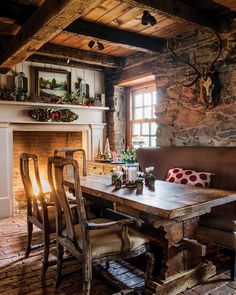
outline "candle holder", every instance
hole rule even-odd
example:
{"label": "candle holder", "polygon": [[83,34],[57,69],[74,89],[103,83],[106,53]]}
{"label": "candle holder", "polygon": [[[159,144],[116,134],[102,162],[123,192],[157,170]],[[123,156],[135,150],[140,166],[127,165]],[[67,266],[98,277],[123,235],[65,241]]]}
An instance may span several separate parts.
{"label": "candle holder", "polygon": [[150,177],[154,176],[152,174],[153,169],[154,171],[154,167],[152,166],[148,167],[146,167],[145,170],[145,175],[144,173],[145,181],[145,186],[149,186],[147,187],[151,186],[149,185],[149,181]]}
{"label": "candle holder", "polygon": [[155,181],[156,179],[154,175],[150,175],[148,179],[149,185],[149,189],[154,191],[155,189]]}
{"label": "candle holder", "polygon": [[115,183],[115,189],[117,190],[121,188],[121,185],[122,183],[120,178],[116,178]]}
{"label": "candle holder", "polygon": [[115,185],[116,178],[116,174],[112,174],[111,176],[112,180],[112,185]]}
{"label": "candle holder", "polygon": [[143,178],[137,178],[136,183],[137,193],[142,193],[143,189]]}
{"label": "candle holder", "polygon": [[149,186],[149,178],[146,176],[144,180],[145,182],[145,186]]}
{"label": "candle holder", "polygon": [[134,182],[126,182],[125,184],[127,188],[136,188],[136,183]]}

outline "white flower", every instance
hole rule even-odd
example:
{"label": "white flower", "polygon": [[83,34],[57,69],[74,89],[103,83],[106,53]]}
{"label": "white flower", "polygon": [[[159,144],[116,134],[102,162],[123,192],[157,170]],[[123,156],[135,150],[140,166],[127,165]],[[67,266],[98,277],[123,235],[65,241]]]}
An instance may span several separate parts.
{"label": "white flower", "polygon": [[139,171],[137,173],[138,178],[139,177],[143,177],[144,175],[144,173]]}
{"label": "white flower", "polygon": [[148,167],[146,167],[145,170],[146,173],[149,173],[153,171],[154,169],[154,167],[152,166]]}

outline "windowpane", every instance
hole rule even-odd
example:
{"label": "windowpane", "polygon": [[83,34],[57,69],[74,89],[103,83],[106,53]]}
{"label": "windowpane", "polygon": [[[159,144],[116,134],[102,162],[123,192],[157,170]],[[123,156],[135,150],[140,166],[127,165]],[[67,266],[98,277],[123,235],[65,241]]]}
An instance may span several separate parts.
{"label": "windowpane", "polygon": [[143,136],[144,144],[143,142],[143,147],[149,147],[149,137],[145,136],[144,138]]}
{"label": "windowpane", "polygon": [[152,118],[152,107],[145,107],[144,110],[144,118]]}
{"label": "windowpane", "polygon": [[142,105],[142,96],[143,98],[142,94],[138,94],[140,95],[134,95],[134,107],[141,107]]}
{"label": "windowpane", "polygon": [[142,126],[142,135],[149,135],[149,123],[143,123]]}
{"label": "windowpane", "polygon": [[155,118],[156,116],[156,106],[153,105],[152,108],[152,118]]}
{"label": "windowpane", "polygon": [[156,137],[151,137],[151,147],[156,147]]}
{"label": "windowpane", "polygon": [[144,137],[140,136],[136,136],[132,137],[132,144],[134,148],[138,148],[143,147],[145,140],[144,142]]}
{"label": "windowpane", "polygon": [[136,136],[139,135],[140,135],[140,124],[135,123],[133,124],[132,125],[132,135]]}
{"label": "windowpane", "polygon": [[157,124],[154,122],[152,123],[151,124],[151,133],[152,135],[156,135]]}
{"label": "windowpane", "polygon": [[134,120],[141,119],[143,118],[143,109],[141,108],[135,108],[134,111]]}
{"label": "windowpane", "polygon": [[132,119],[130,127],[132,136],[131,141],[134,147],[147,147],[151,146],[156,147],[156,133],[157,125],[155,122],[156,114],[155,116],[157,98],[156,95],[156,88],[152,87],[145,88],[139,89],[132,92],[132,96],[131,117]]}
{"label": "windowpane", "polygon": [[156,92],[152,92],[153,101],[153,105],[156,105],[157,101]]}
{"label": "windowpane", "polygon": [[150,106],[152,103],[152,97],[151,92],[148,92],[144,94],[144,106]]}

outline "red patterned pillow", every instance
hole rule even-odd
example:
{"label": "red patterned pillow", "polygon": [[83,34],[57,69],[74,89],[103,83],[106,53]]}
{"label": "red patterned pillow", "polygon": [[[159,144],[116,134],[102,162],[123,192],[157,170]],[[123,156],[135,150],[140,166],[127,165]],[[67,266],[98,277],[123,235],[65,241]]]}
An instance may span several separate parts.
{"label": "red patterned pillow", "polygon": [[205,188],[209,187],[210,183],[212,179],[215,174],[207,172],[197,172],[193,170],[178,168],[173,168],[169,170],[169,171],[166,178],[166,181],[171,182],[188,185],[195,186],[203,187]]}

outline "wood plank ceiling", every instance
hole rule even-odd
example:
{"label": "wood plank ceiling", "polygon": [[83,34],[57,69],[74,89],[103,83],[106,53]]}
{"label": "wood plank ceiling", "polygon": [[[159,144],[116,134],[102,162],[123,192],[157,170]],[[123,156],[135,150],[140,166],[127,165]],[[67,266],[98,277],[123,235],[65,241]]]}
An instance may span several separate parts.
{"label": "wood plank ceiling", "polygon": [[[94,63],[98,66],[101,59],[100,65],[107,66],[108,56],[124,58],[139,51],[150,52],[160,51],[165,39],[171,38],[188,31],[193,30],[196,26],[211,27],[215,28],[215,25],[219,18],[234,14],[235,16],[236,8],[236,0],[160,0],[156,1],[132,0],[105,0],[98,1],[96,6],[91,0],[87,8],[83,7],[82,14],[78,15],[77,20],[73,23],[76,18],[74,14],[68,17],[65,23],[61,24],[60,29],[56,28],[51,33],[51,37],[47,34],[47,40],[40,42],[32,48],[31,42],[27,40],[29,44],[31,52],[23,55],[25,45],[13,54],[23,56],[16,61],[19,62],[27,58],[34,53],[40,54],[46,56],[62,57],[58,52],[62,52],[64,57],[79,61],[83,61],[82,54],[85,51],[93,52]],[[3,57],[0,56],[0,72],[4,65],[4,53],[9,44],[14,44],[14,41],[25,36],[26,25],[42,7],[47,7],[45,2],[51,2],[48,0],[9,0],[0,2],[0,46],[2,47]],[[154,26],[149,25],[145,26],[141,24],[141,18],[146,8],[158,22]],[[69,13],[71,13],[71,7],[80,10],[76,5],[80,5],[84,1],[65,0]],[[89,48],[88,43],[92,40],[101,42],[104,46],[104,50],[99,50],[97,46]],[[120,66],[120,63],[115,60],[109,60],[110,66]],[[72,56],[66,54],[65,48],[71,48],[70,53]],[[48,43],[46,48],[39,49],[46,41]],[[56,17],[60,11],[55,10],[56,16],[50,15],[51,18]],[[60,46],[50,48],[50,44]],[[55,24],[53,21],[49,20],[52,24],[52,29]],[[30,38],[35,38],[33,31]],[[14,61],[8,65],[14,65]],[[39,33],[35,31],[35,36]],[[90,58],[89,63],[93,63]],[[42,20],[42,26],[45,25]]]}

